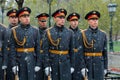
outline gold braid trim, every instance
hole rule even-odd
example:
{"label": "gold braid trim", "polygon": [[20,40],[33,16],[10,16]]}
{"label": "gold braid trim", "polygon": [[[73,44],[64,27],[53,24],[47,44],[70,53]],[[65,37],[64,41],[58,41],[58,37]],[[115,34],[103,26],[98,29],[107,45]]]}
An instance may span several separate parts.
{"label": "gold braid trim", "polygon": [[40,40],[40,49],[42,46],[43,42],[44,41]]}
{"label": "gold braid trim", "polygon": [[16,33],[15,28],[12,28],[12,30],[14,38],[18,45],[23,46],[24,46],[24,45],[26,41],[26,37],[23,38],[23,41],[19,41],[16,35]]}
{"label": "gold braid trim", "polygon": [[82,32],[83,40],[83,42],[86,48],[92,48],[93,46],[93,41],[92,39],[91,43],[92,44],[88,43],[85,33],[85,30],[80,31]]}
{"label": "gold braid trim", "polygon": [[58,40],[53,40],[50,33],[50,29],[47,30],[47,35],[49,40],[51,44],[57,47],[59,45],[61,38],[56,39]]}

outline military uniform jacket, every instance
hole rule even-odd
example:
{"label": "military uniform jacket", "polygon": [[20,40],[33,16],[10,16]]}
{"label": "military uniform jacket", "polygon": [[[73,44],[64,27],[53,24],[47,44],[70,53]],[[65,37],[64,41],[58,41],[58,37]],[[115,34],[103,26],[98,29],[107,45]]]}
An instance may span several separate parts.
{"label": "military uniform jacket", "polygon": [[45,40],[45,32],[46,28],[42,28],[39,26],[40,42],[39,40],[40,44],[40,50],[41,48],[40,53],[38,56],[40,62],[39,65],[36,66],[40,66],[41,69],[37,72],[36,73],[36,80],[47,80],[47,77],[44,72],[45,72],[44,68],[45,69],[44,65],[45,63],[45,50],[44,46]]}
{"label": "military uniform jacket", "polygon": [[44,46],[45,41],[44,37],[45,39],[45,30],[47,29],[43,29],[39,27],[40,39],[40,50],[41,48],[40,52],[39,59],[41,62],[40,61],[41,65],[40,63],[41,67],[44,67],[44,64],[43,66],[45,59],[44,57],[45,53],[44,55],[45,51]]}
{"label": "military uniform jacket", "polygon": [[[18,45],[14,38],[13,33],[12,31],[11,40],[10,41],[12,42],[10,44],[12,45],[10,46],[11,48],[10,52],[11,50],[11,54],[13,61],[13,65],[15,65],[15,64],[14,60],[15,62],[14,58],[16,58],[13,56],[16,56],[16,50],[14,49],[19,48],[35,48],[35,50],[33,54],[35,56],[40,53],[40,43],[39,45],[40,38],[38,29],[35,28],[30,25],[24,26],[21,24],[19,24],[18,27],[15,27],[16,33],[16,35],[19,41],[22,41],[25,36],[26,38],[26,43],[22,46]],[[19,58],[21,54],[17,53],[17,55]]]}
{"label": "military uniform jacket", "polygon": [[[30,25],[25,26],[20,23],[18,26],[19,27],[16,27],[12,28],[12,33],[11,38],[10,42],[11,41],[10,45],[12,62],[12,66],[15,66],[16,65],[16,61],[17,62],[20,69],[19,76],[20,80],[34,80],[34,67],[36,64],[37,66],[39,62],[40,63],[38,59],[38,57],[36,61],[37,61],[35,65],[35,55],[36,57],[39,53],[40,55],[40,42],[39,44],[40,38],[38,29],[35,28]],[[16,32],[17,41],[16,41],[13,31],[14,28]],[[17,49],[24,49],[21,52],[17,51]],[[26,39],[25,43],[23,44],[21,44],[25,41],[23,40]],[[30,52],[29,49],[30,51],[31,47],[33,51]],[[28,50],[24,50],[25,49],[27,48]],[[17,58],[17,59],[14,58],[18,57]]]}
{"label": "military uniform jacket", "polygon": [[[85,53],[89,53],[89,55],[87,56],[85,56],[86,65],[88,69],[89,72],[88,77],[89,75],[89,80],[93,80],[91,79],[98,80],[103,80],[103,70],[106,69],[107,69],[108,62],[107,57],[107,38],[105,32],[102,31],[97,28],[98,29],[93,29],[89,27],[86,31],[85,29],[85,33],[87,40],[88,43],[91,44],[93,40],[93,47],[90,48],[90,45],[88,49],[85,45],[84,50]],[[90,57],[91,53],[93,53],[97,55],[97,54],[102,53],[102,56],[91,56]]]}
{"label": "military uniform jacket", "polygon": [[10,24],[6,30],[6,34],[5,39],[6,37],[6,42],[4,43],[7,43],[6,47],[7,45],[7,50],[5,52],[7,53],[7,66],[9,64],[10,65],[8,62],[8,60],[11,64],[10,55],[10,42],[11,32],[11,28],[14,26],[11,25]]}
{"label": "military uniform jacket", "polygon": [[3,61],[2,60],[2,65],[6,65],[7,64],[6,60],[7,62],[6,58],[7,60],[7,52],[4,52],[7,50],[6,45],[7,45],[6,40],[7,42],[6,37],[6,27],[4,25],[0,24],[0,56]]}
{"label": "military uniform jacket", "polygon": [[83,49],[84,45],[83,44],[83,40],[81,31],[78,27],[74,29],[70,27],[69,27],[74,33],[74,46],[75,60],[75,70],[73,74],[73,80],[82,80],[81,69],[84,68],[85,68],[84,55]]}
{"label": "military uniform jacket", "polygon": [[4,52],[7,50],[6,45],[5,41],[6,42],[5,36],[6,32],[6,29],[4,25],[0,24],[0,68],[1,66],[0,73],[0,80],[4,80],[2,79],[3,75],[2,70],[2,65],[5,65],[6,67],[7,62],[6,64],[7,55],[5,54],[8,54]]}
{"label": "military uniform jacket", "polygon": [[[83,50],[84,44],[83,46],[83,41],[81,31],[78,27],[76,29],[72,29],[70,26],[70,28],[74,33],[74,48],[75,58],[75,62],[76,62],[78,63],[74,65],[77,67],[78,66],[82,67],[78,69],[85,68],[85,65],[83,55],[84,55]],[[76,48],[77,51],[75,51]],[[80,66],[80,64],[81,64],[81,65]]]}
{"label": "military uniform jacket", "polygon": [[6,47],[7,45],[7,50],[5,51],[7,54],[7,61],[6,59],[7,63],[7,65],[6,74],[7,72],[6,76],[6,80],[14,80],[15,79],[14,76],[15,76],[13,72],[12,71],[12,67],[11,63],[12,59],[10,57],[10,42],[11,32],[11,28],[15,27],[16,26],[12,26],[10,23],[6,31],[6,42],[7,40],[6,44],[7,43]]}
{"label": "military uniform jacket", "polygon": [[[74,65],[74,53],[73,49],[74,45],[73,36],[73,32],[69,29],[65,28],[67,27],[61,26],[63,27],[59,27],[55,25],[53,25],[55,26],[47,30],[50,30],[51,37],[53,41],[53,42],[59,39],[60,39],[59,43],[60,44],[56,45],[51,44],[50,39],[49,41],[47,33],[46,35],[46,39],[47,37],[46,41],[45,46],[46,51],[45,49],[46,53],[45,52],[46,57],[45,55],[46,65],[44,66],[51,66],[52,68],[52,79],[55,80],[71,80],[70,67],[73,67]],[[56,53],[58,52],[54,53],[49,52],[49,50],[64,51],[68,51],[68,54],[58,54]],[[57,43],[56,41],[55,44]]]}

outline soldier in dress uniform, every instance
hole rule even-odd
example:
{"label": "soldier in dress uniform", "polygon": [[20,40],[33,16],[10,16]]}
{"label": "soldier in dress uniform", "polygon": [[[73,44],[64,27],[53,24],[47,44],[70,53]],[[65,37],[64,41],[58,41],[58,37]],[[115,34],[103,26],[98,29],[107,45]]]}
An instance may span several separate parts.
{"label": "soldier in dress uniform", "polygon": [[69,29],[64,26],[65,20],[65,19],[67,12],[66,10],[61,8],[61,9],[56,10],[52,15],[53,19],[54,17],[55,24],[54,26],[48,29],[47,28],[46,35],[46,40],[45,42],[47,43],[44,43],[45,47],[45,58],[46,62],[45,67],[46,65],[45,71],[46,75],[49,75],[50,70],[51,72],[51,76],[52,80],[71,80],[71,73],[75,72],[74,71],[74,53],[73,49],[74,47],[73,32]]}
{"label": "soldier in dress uniform", "polygon": [[6,43],[5,44],[6,40],[5,36],[6,32],[6,26],[0,23],[0,68],[1,66],[0,71],[0,80],[4,80],[4,76],[5,78],[3,70],[5,70],[7,67],[7,59],[6,61],[7,57],[6,54],[8,53],[4,52],[7,50]]}
{"label": "soldier in dress uniform", "polygon": [[7,45],[8,49],[7,47],[8,54],[7,57],[8,55],[7,61],[8,65],[7,63],[7,67],[6,74],[7,72],[6,76],[6,80],[15,80],[14,76],[15,78],[15,76],[13,72],[12,73],[12,69],[10,57],[9,54],[10,56],[10,40],[11,32],[11,28],[12,28],[18,25],[18,17],[16,17],[17,9],[12,9],[8,11],[6,15],[7,16],[8,16],[9,25],[7,29],[6,35],[7,41]]}
{"label": "soldier in dress uniform", "polygon": [[30,24],[30,17],[31,9],[27,7],[22,7],[24,8],[19,9],[16,15],[18,18],[20,22],[19,25],[13,28],[12,27],[12,31],[10,47],[12,62],[11,61],[13,68],[12,66],[12,71],[16,74],[17,72],[19,76],[19,80],[34,80],[34,73],[35,73],[34,69],[36,68],[37,62],[41,61],[39,60],[38,59],[36,63],[35,64],[36,56],[41,53],[39,52],[40,48],[40,43],[39,45],[40,38],[38,29],[34,27],[31,25]]}
{"label": "soldier in dress uniform", "polygon": [[106,74],[108,61],[107,58],[107,40],[106,33],[98,28],[98,20],[100,17],[100,13],[98,11],[94,10],[86,14],[85,18],[88,22],[89,26],[88,29],[87,29],[83,31],[82,32],[84,46],[84,50],[85,60],[86,66],[88,70],[88,80],[104,80],[104,74]]}
{"label": "soldier in dress uniform", "polygon": [[16,16],[17,10],[18,9],[12,9],[8,11],[6,15],[7,16],[8,16],[9,25],[8,28],[10,28],[14,27],[18,25],[18,17]]}
{"label": "soldier in dress uniform", "polygon": [[45,67],[44,66],[45,62],[44,64],[44,51],[45,53],[44,47],[44,43],[45,31],[47,28],[47,22],[49,15],[46,13],[42,13],[36,16],[36,17],[38,21],[39,32],[41,36],[40,37],[40,49],[41,47],[39,59],[41,59],[42,63],[41,61],[40,71],[38,68],[36,71],[36,80],[47,80],[47,77],[44,72]]}
{"label": "soldier in dress uniform", "polygon": [[75,71],[74,71],[72,80],[83,80],[82,74],[81,73],[81,69],[82,71],[85,67],[84,59],[83,54],[83,41],[81,31],[78,26],[79,22],[80,16],[78,13],[74,12],[70,14],[69,14],[67,18],[67,21],[69,21],[70,27],[69,27],[74,33],[74,41],[75,39],[74,43],[75,41],[74,46],[75,60]]}

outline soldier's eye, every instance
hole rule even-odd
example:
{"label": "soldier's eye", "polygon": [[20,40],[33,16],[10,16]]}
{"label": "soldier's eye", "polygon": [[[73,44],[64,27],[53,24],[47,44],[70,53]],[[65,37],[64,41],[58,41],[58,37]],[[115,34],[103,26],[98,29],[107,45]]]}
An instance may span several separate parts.
{"label": "soldier's eye", "polygon": [[23,14],[25,15],[21,15],[20,17],[29,17],[31,15],[27,14]]}

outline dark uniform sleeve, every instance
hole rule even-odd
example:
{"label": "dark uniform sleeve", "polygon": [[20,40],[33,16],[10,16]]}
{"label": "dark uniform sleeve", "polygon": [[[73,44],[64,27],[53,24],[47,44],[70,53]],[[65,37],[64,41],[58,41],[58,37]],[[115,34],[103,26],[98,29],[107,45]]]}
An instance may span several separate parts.
{"label": "dark uniform sleeve", "polygon": [[12,66],[16,66],[16,58],[17,54],[15,48],[16,48],[15,45],[16,45],[15,40],[13,34],[13,32],[11,32],[10,41],[10,56],[11,64]]}
{"label": "dark uniform sleeve", "polygon": [[40,48],[40,35],[38,30],[37,30],[36,34],[35,37],[36,35],[35,44],[35,49],[36,61],[36,66],[40,66],[39,67],[41,66],[41,61]]}
{"label": "dark uniform sleeve", "polygon": [[75,65],[75,60],[74,49],[73,51],[74,47],[74,35],[72,31],[71,32],[71,36],[69,46],[70,47],[69,50],[70,57],[71,67],[74,67]]}
{"label": "dark uniform sleeve", "polygon": [[79,35],[81,39],[80,40],[80,47],[79,45],[78,49],[80,53],[80,57],[81,65],[80,63],[81,67],[82,68],[86,68],[85,60],[84,57],[85,59],[84,52],[84,45],[82,35],[82,33]]}
{"label": "dark uniform sleeve", "polygon": [[103,52],[104,64],[104,69],[107,69],[108,67],[108,62],[107,49],[107,37],[105,33],[105,39],[103,51],[102,54]]}
{"label": "dark uniform sleeve", "polygon": [[44,40],[45,38],[44,43],[44,48],[45,54],[44,52],[45,56],[44,58],[45,62],[44,67],[49,67],[50,65],[49,60],[50,62],[49,55],[49,42],[46,31],[45,33]]}
{"label": "dark uniform sleeve", "polygon": [[7,66],[7,61],[8,63],[7,59],[8,61],[8,56],[7,43],[7,30],[6,28],[3,32],[3,48],[2,46],[3,54],[3,65],[6,66]]}

